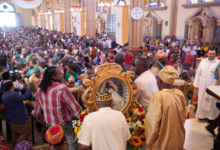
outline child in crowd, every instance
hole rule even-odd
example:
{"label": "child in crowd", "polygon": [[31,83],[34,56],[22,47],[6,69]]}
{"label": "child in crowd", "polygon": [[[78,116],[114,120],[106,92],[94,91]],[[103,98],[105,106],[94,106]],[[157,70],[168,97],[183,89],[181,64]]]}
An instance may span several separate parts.
{"label": "child in crowd", "polygon": [[173,53],[170,53],[168,57],[168,64],[171,65],[173,64]]}

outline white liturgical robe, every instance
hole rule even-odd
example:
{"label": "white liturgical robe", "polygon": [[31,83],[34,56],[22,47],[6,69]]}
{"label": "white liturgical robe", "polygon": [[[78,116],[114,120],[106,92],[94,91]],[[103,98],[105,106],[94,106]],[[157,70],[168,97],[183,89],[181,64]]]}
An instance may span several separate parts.
{"label": "white liturgical robe", "polygon": [[154,75],[149,71],[151,70],[149,70],[144,72],[134,81],[137,86],[138,90],[137,101],[144,106],[149,106],[150,100],[152,96],[155,92],[158,92],[158,88],[156,79]]}
{"label": "white liturgical robe", "polygon": [[219,115],[219,111],[216,105],[217,100],[213,97],[206,93],[206,88],[212,85],[216,85],[216,81],[214,78],[214,73],[216,68],[219,63],[219,60],[217,59],[211,60],[205,59],[201,61],[196,73],[196,76],[194,82],[194,86],[198,88],[199,88],[198,95],[198,103],[196,115],[196,118],[203,119],[207,118],[208,119],[213,120]]}
{"label": "white liturgical robe", "polygon": [[106,108],[101,108],[96,112],[91,113],[87,116],[85,118],[83,122],[80,134],[78,143],[88,146],[90,146],[91,145],[93,150],[126,150],[126,145],[131,136],[126,120],[124,115],[119,111],[114,110],[109,107],[104,107]]}

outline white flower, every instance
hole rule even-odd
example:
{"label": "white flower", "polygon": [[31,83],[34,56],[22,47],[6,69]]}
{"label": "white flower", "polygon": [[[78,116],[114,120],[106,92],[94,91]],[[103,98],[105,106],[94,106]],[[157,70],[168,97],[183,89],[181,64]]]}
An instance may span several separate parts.
{"label": "white flower", "polygon": [[139,121],[137,121],[136,124],[136,126],[141,127],[142,123]]}
{"label": "white flower", "polygon": [[134,127],[134,130],[138,130],[138,127]]}
{"label": "white flower", "polygon": [[72,123],[73,128],[75,128],[77,125],[77,121],[75,120],[73,120]]}
{"label": "white flower", "polygon": [[136,125],[132,122],[131,125],[133,127]]}

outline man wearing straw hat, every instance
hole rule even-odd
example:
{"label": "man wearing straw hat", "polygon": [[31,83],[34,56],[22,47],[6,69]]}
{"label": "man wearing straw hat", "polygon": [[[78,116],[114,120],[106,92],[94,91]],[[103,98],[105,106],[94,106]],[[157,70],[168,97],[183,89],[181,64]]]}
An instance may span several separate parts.
{"label": "man wearing straw hat", "polygon": [[96,96],[96,103],[99,108],[98,112],[91,113],[87,116],[84,119],[80,134],[78,143],[82,144],[81,145],[81,149],[84,150],[90,149],[90,145],[93,150],[126,150],[126,145],[131,136],[130,133],[127,123],[123,114],[119,111],[113,110],[113,105],[112,94],[108,92],[103,92],[105,93],[97,93]]}

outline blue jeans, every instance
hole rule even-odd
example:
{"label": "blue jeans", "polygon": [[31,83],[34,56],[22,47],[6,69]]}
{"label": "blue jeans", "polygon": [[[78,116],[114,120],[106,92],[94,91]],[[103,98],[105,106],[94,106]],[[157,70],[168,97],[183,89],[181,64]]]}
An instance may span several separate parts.
{"label": "blue jeans", "polygon": [[185,70],[189,71],[192,65],[188,66],[184,66],[184,70]]}
{"label": "blue jeans", "polygon": [[[62,128],[64,132],[64,134],[67,140],[67,142],[69,145],[69,150],[78,150],[78,142],[75,135],[74,129],[72,125],[72,121],[68,121],[70,122],[66,122],[68,123],[64,125],[60,125]],[[48,125],[48,127],[51,127],[51,125]],[[53,146],[52,149],[53,150],[54,150]]]}

